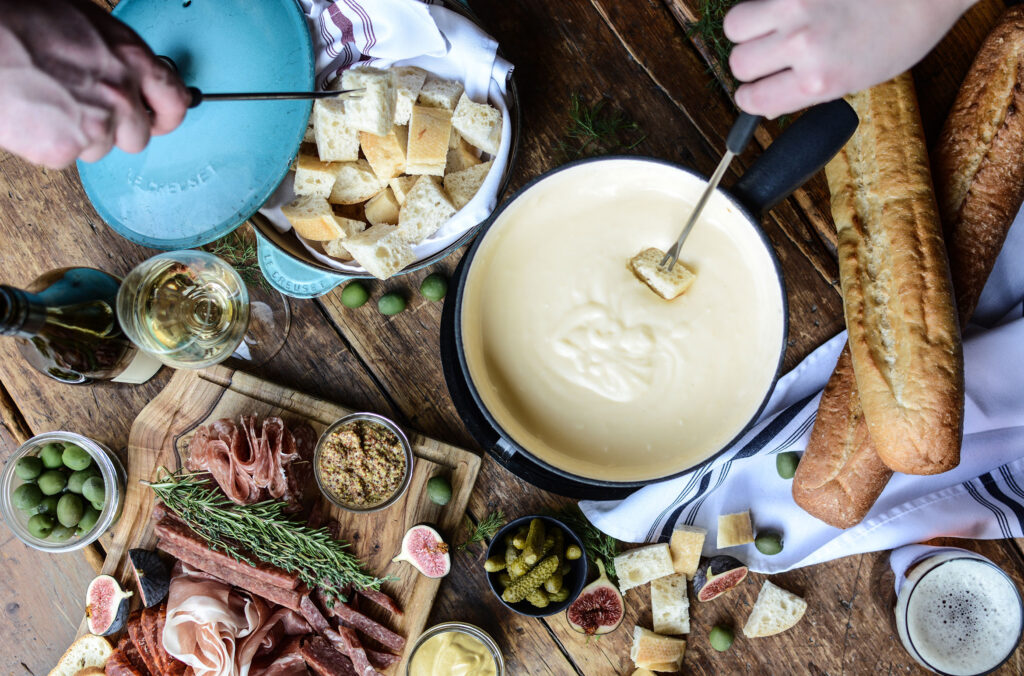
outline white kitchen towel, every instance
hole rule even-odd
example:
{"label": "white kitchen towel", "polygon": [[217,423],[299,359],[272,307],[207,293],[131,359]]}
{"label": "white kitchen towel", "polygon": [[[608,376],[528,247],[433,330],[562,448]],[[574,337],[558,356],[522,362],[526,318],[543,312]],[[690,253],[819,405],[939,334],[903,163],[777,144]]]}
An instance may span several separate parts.
{"label": "white kitchen towel", "polygon": [[[849,530],[836,529],[812,517],[795,504],[791,495],[791,481],[777,476],[775,454],[805,449],[811,432],[821,392],[847,339],[845,332],[826,342],[780,379],[758,423],[716,460],[681,477],[644,487],[622,501],[581,501],[583,512],[601,530],[625,542],[666,542],[677,523],[707,528],[704,556],[726,553],[745,561],[753,571],[776,573],[858,553],[888,549],[941,536],[979,539],[1024,537],[1024,265],[1024,215],[1018,215],[987,284],[971,325],[964,333],[966,398],[964,439],[959,467],[934,477],[895,474],[865,519]],[[718,515],[750,510],[755,531],[770,530],[784,534],[784,551],[771,557],[759,553],[753,544],[719,551],[715,547]]]}
{"label": "white kitchen towel", "polygon": [[[413,248],[418,262],[448,247],[489,216],[496,206],[501,183],[511,152],[511,119],[508,103],[507,81],[513,66],[497,55],[497,42],[467,18],[442,6],[413,0],[298,0],[306,14],[316,59],[316,84],[320,89],[347,68],[367,66],[385,68],[395,65],[413,65],[444,78],[455,79],[463,83],[467,96],[476,101],[488,101],[502,112],[502,140],[491,169],[476,195],[431,237]],[[283,183],[260,211],[283,233],[292,228],[279,208],[294,199],[293,185],[294,175],[290,171]],[[325,255],[315,245],[302,241],[307,249],[318,261],[343,273],[363,271],[357,264],[346,264]]]}

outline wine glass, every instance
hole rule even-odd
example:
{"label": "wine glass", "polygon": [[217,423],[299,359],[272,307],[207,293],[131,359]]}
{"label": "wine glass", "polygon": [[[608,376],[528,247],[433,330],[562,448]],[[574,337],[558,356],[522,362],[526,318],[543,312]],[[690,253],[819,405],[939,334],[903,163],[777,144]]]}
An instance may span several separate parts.
{"label": "wine glass", "polygon": [[139,348],[171,367],[197,369],[220,363],[230,358],[252,366],[263,364],[276,354],[284,344],[290,327],[290,311],[286,300],[278,294],[254,290],[255,298],[233,266],[215,255],[199,250],[183,250],[158,254],[138,265],[126,276],[118,292],[117,312],[123,331]]}

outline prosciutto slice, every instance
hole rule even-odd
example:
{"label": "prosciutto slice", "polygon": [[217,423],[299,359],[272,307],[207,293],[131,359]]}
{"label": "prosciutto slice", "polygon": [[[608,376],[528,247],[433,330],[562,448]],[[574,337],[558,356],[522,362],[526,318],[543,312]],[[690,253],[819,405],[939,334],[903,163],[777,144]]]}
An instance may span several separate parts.
{"label": "prosciutto slice", "polygon": [[287,637],[309,633],[309,625],[293,611],[283,608],[275,609],[258,597],[253,597],[188,566],[178,563],[175,567],[169,591],[166,619],[161,637],[164,648],[172,656],[191,667],[196,676],[249,676],[254,659],[274,656]]}

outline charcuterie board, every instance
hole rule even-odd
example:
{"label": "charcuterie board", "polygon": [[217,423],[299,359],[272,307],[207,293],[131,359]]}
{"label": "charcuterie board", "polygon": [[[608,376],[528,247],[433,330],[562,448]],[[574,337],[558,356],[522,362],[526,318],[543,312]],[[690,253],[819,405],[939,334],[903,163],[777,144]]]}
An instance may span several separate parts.
{"label": "charcuterie board", "polygon": [[[287,422],[307,422],[318,435],[331,423],[353,410],[219,366],[200,371],[177,371],[164,390],[143,409],[131,428],[127,457],[127,484],[123,514],[111,532],[102,573],[112,575],[130,588],[132,573],[127,554],[131,548],[153,548],[156,542],[151,515],[154,507],[153,492],[140,481],[155,479],[162,468],[180,469],[188,441],[198,427],[221,418],[237,418],[241,415],[279,416]],[[339,521],[341,536],[374,575],[396,577],[382,587],[404,611],[404,615],[378,616],[374,618],[407,638],[406,656],[386,672],[403,674],[408,648],[424,628],[441,580],[423,576],[406,563],[392,563],[406,529],[418,523],[432,523],[450,543],[459,528],[482,461],[476,454],[406,430],[416,456],[410,488],[400,500],[385,510],[368,514],[349,513],[323,501],[324,516]],[[425,485],[432,476],[448,476],[452,486],[452,500],[442,507],[429,501]],[[367,615],[377,615],[375,608],[366,610]]]}

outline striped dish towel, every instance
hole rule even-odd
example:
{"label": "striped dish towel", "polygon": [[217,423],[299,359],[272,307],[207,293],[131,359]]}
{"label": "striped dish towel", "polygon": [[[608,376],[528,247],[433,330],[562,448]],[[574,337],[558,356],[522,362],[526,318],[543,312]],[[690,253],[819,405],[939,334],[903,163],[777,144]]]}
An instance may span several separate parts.
{"label": "striped dish towel", "polygon": [[757,425],[714,461],[683,476],[645,487],[622,501],[585,501],[579,506],[599,529],[625,542],[666,542],[677,524],[697,525],[708,530],[703,555],[716,555],[717,516],[750,509],[756,530],[773,530],[784,534],[784,549],[779,555],[764,556],[751,545],[724,550],[759,572],[776,573],[858,553],[888,549],[941,536],[983,539],[1024,537],[1024,265],[1024,215],[1018,214],[964,339],[966,391],[964,440],[959,467],[934,477],[895,474],[868,515],[861,523],[845,531],[823,524],[794,504],[791,494],[791,481],[778,477],[774,455],[788,451],[804,451],[815,419],[820,394],[846,341],[845,331],[822,345],[780,380]]}

